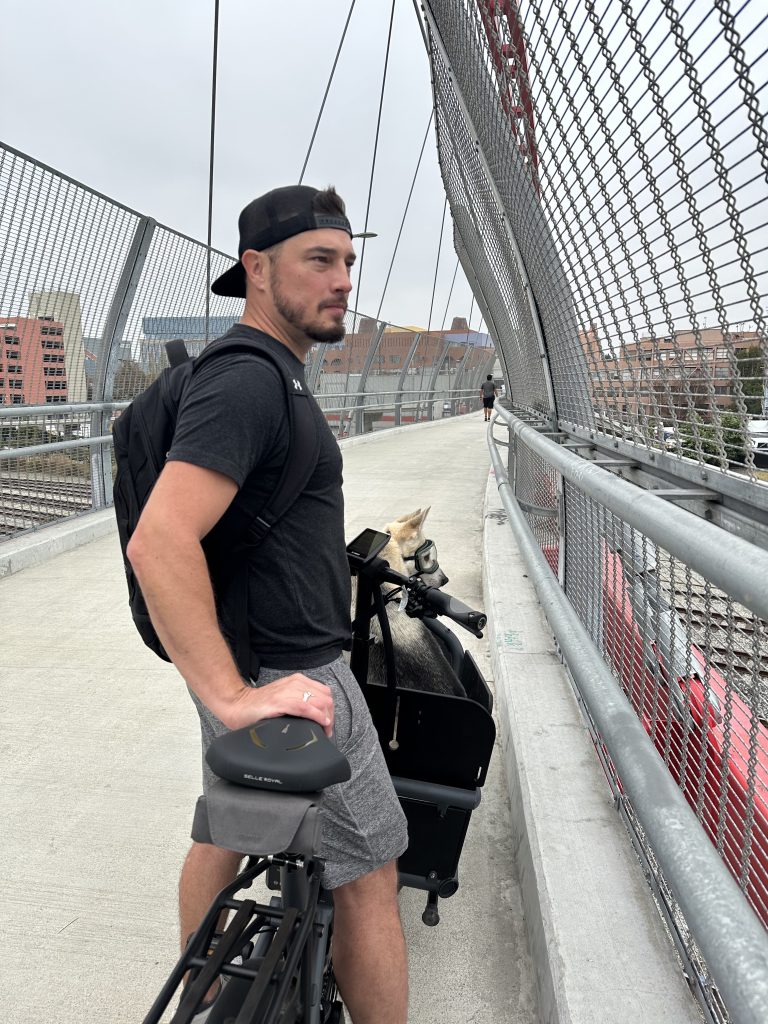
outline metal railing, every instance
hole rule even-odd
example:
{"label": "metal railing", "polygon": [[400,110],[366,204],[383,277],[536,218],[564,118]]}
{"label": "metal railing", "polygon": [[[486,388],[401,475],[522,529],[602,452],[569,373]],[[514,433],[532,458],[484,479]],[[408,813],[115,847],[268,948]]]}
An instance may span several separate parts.
{"label": "metal railing", "polygon": [[[768,1002],[768,793],[768,631],[768,552],[679,506],[693,492],[684,486],[650,490],[614,475],[630,461],[619,457],[591,460],[591,449],[566,431],[552,431],[544,417],[522,417],[499,407],[495,415],[509,427],[507,466],[489,430],[489,446],[503,504],[588,719],[621,812],[630,828],[694,988],[711,1021],[762,1022]],[[717,658],[725,647],[726,664]]]}
{"label": "metal railing", "polygon": [[[111,503],[113,469],[110,432],[113,418],[167,366],[164,342],[184,338],[191,355],[230,328],[242,314],[242,301],[213,296],[206,316],[206,246],[123,206],[11,148],[0,147],[0,539]],[[496,352],[488,335],[461,329],[423,332],[399,328],[349,310],[344,343],[316,345],[307,358],[307,378],[337,438],[459,414],[479,405],[479,382],[493,367]],[[225,253],[211,252],[212,276],[217,276],[233,260]]]}
{"label": "metal railing", "polygon": [[433,75],[441,166],[453,216],[458,252],[468,267],[518,405],[580,427],[599,427],[614,437],[652,448],[660,438],[673,451],[725,472],[735,468],[754,481],[768,475],[768,328],[765,314],[768,138],[764,121],[768,58],[761,44],[764,9],[754,0],[735,8],[726,0],[704,6],[665,0],[651,6],[630,0],[557,0],[552,5],[514,0],[430,0],[424,5]]}
{"label": "metal railing", "polygon": [[[125,401],[63,405],[0,408],[0,540],[111,504],[113,472],[111,422],[129,403]],[[480,406],[479,389],[452,389],[449,381],[430,390],[364,391],[318,394],[318,403],[339,440],[371,431],[426,422],[473,411]],[[101,432],[91,434],[94,423]]]}
{"label": "metal railing", "polygon": [[[510,426],[510,457],[504,504],[532,567],[623,813],[708,1021],[763,1021],[768,1003],[768,959],[761,927],[768,924],[768,489],[768,330],[765,312],[768,149],[765,100],[768,77],[764,4],[715,0],[709,5],[627,0],[424,0],[424,31],[431,65],[440,164],[454,225],[457,251],[494,339],[516,416],[498,413]],[[617,738],[617,722],[628,731],[627,750]]]}

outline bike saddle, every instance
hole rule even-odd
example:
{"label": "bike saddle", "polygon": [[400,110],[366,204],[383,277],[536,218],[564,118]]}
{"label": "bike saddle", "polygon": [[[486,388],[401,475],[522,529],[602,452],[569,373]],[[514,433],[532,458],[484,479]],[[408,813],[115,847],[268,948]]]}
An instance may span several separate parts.
{"label": "bike saddle", "polygon": [[210,744],[206,757],[209,766],[219,777],[234,783],[255,788],[297,793],[314,792],[349,779],[351,775],[349,763],[317,723],[305,718],[290,716],[284,716],[262,720],[251,726],[232,731],[218,737]]}

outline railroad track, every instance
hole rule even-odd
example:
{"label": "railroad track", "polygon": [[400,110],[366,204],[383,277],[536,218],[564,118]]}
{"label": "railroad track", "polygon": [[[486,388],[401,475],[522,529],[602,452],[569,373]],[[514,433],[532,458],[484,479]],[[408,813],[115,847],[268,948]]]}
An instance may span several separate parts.
{"label": "railroad track", "polygon": [[4,479],[0,484],[0,537],[7,539],[15,534],[86,511],[92,507],[91,481],[71,480],[41,480],[29,478]]}
{"label": "railroad track", "polygon": [[691,640],[707,659],[751,706],[753,701],[759,717],[764,721],[768,720],[768,624],[694,573],[687,574],[678,567],[673,575],[670,569],[670,558],[658,552],[661,583],[665,586],[682,624],[690,633]]}

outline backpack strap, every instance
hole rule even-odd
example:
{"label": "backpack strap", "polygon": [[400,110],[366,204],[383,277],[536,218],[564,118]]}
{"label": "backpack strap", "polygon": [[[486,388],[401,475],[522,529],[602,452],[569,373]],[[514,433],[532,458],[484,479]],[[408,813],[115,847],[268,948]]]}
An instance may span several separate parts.
{"label": "backpack strap", "polygon": [[222,352],[244,352],[270,363],[277,369],[282,381],[287,403],[289,434],[288,453],[275,489],[265,505],[258,512],[244,511],[236,522],[230,522],[242,544],[248,547],[256,546],[264,540],[270,530],[289,509],[305,487],[315,468],[319,455],[320,439],[311,405],[310,394],[305,384],[297,379],[285,361],[269,348],[258,343],[224,337],[205,349],[195,361],[195,372],[203,362]]}
{"label": "backpack strap", "polygon": [[250,546],[261,543],[278,520],[287,512],[308,482],[314,471],[319,456],[320,438],[308,394],[301,382],[291,376],[290,381],[285,380],[289,421],[289,450],[276,488],[265,507],[252,519],[248,536]]}
{"label": "backpack strap", "polygon": [[225,550],[217,549],[225,581],[224,605],[229,613],[227,618],[235,633],[235,658],[242,674],[248,679],[258,676],[258,661],[251,652],[248,612],[249,573],[246,553],[261,544],[272,528],[292,506],[312,476],[318,460],[321,440],[316,425],[309,392],[304,384],[296,378],[285,361],[270,349],[257,343],[223,337],[206,348],[195,361],[194,371],[205,361],[223,352],[245,352],[274,365],[282,381],[287,404],[289,439],[288,451],[275,490],[262,508],[256,510],[230,506],[228,522],[228,536],[236,538]]}
{"label": "backpack strap", "polygon": [[165,344],[166,352],[169,364],[171,368],[181,365],[190,359],[185,343],[183,339],[173,339]]}

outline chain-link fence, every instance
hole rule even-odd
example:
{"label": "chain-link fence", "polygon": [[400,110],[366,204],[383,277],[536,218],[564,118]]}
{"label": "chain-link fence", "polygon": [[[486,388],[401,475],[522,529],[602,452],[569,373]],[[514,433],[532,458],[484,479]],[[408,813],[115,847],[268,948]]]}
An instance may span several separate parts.
{"label": "chain-link fence", "polygon": [[562,420],[651,448],[661,445],[678,456],[759,478],[768,465],[765,359],[768,351],[764,305],[768,265],[763,236],[768,218],[768,137],[764,123],[765,56],[760,44],[764,13],[757,2],[745,2],[735,14],[726,0],[704,7],[663,0],[642,4],[621,0],[556,0],[554,4],[436,0],[428,5],[435,29],[430,35],[441,164],[461,247],[472,263],[519,407],[556,412]]}
{"label": "chain-link fence", "polygon": [[[535,447],[518,429],[510,430],[509,481],[522,517],[576,618],[586,630],[707,836],[763,925],[768,925],[768,674],[763,580],[747,592],[733,580],[760,561],[768,544],[768,405],[765,313],[768,254],[763,238],[768,220],[768,136],[764,125],[768,54],[764,49],[764,6],[748,0],[736,10],[725,0],[706,5],[624,0],[429,0],[425,7],[441,169],[454,221],[457,251],[497,344],[518,426],[526,421],[548,439]],[[679,900],[652,839],[593,720],[595,741],[707,1020],[727,1021],[729,1012]],[[688,516],[689,547],[668,542],[609,509],[620,476],[635,485],[640,504],[647,489],[656,492],[656,517]],[[566,480],[551,453],[562,447],[581,468]],[[698,568],[694,537],[706,548],[710,560]],[[729,559],[734,575],[726,585],[717,566]],[[598,490],[586,485],[597,472],[607,480]],[[721,536],[704,531],[701,522],[721,527]],[[701,893],[700,907],[715,896]]]}
{"label": "chain-link fence", "polygon": [[[568,450],[565,477],[559,450],[569,445],[552,438],[545,422],[525,421],[502,410],[498,413],[511,425],[508,481],[521,515],[553,576],[558,578],[573,616],[585,627],[605,665],[625,695],[666,768],[763,927],[768,926],[768,630],[766,626],[768,557],[765,551],[705,523],[673,505],[674,494],[658,490],[647,497],[655,504],[646,508],[632,484],[622,481],[624,508],[636,505],[636,517],[614,510],[610,496],[619,484],[607,470]],[[657,837],[625,786],[616,734],[601,731],[594,699],[581,690],[578,664],[567,658],[597,749],[655,895],[684,963],[690,985],[701,1000],[708,1020],[719,1022],[753,1018],[733,1016],[715,978],[719,964],[709,964],[700,947],[704,943],[681,909],[680,878],[672,883],[656,846]],[[716,887],[689,876],[695,899],[710,908],[723,896]],[[673,857],[684,865],[691,834],[679,833],[671,844]],[[707,938],[714,928],[740,927],[719,909],[703,929]],[[653,804],[654,781],[647,777],[645,784]],[[529,432],[533,426],[539,439],[534,445]],[[762,982],[768,986],[768,960]],[[500,481],[508,480],[497,465]]]}
{"label": "chain-link fence", "polygon": [[[212,296],[206,304],[208,272],[206,247],[106,198],[7,147],[0,147],[0,539],[110,503],[112,475],[111,424],[128,402],[154,380],[167,363],[164,343],[181,337],[192,355],[230,328],[242,314],[241,300]],[[489,336],[464,327],[419,333],[349,312],[346,339],[340,344],[317,344],[307,359],[307,377],[338,438],[455,415],[479,407],[479,380],[493,367],[495,352]],[[233,262],[227,254],[211,252],[211,279]]]}

